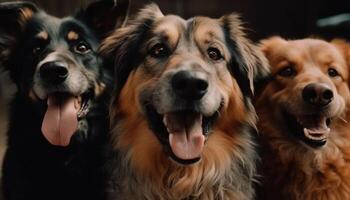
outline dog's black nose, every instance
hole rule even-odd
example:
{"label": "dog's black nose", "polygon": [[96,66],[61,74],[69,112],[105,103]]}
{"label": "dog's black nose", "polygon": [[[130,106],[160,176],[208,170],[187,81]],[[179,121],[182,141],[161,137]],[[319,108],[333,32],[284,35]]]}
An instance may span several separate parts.
{"label": "dog's black nose", "polygon": [[40,75],[43,80],[49,83],[56,84],[63,83],[61,82],[65,81],[68,76],[68,68],[66,64],[61,62],[48,62],[44,64],[43,64],[40,69]]}
{"label": "dog's black nose", "polygon": [[318,83],[313,83],[306,86],[305,86],[302,92],[302,96],[305,102],[306,102],[315,106],[323,107],[326,106],[332,101],[334,96],[333,92],[327,85]]}
{"label": "dog's black nose", "polygon": [[176,94],[182,98],[188,100],[198,100],[202,98],[207,92],[208,86],[208,82],[206,79],[199,77],[188,71],[182,71],[178,72],[172,77],[171,82],[172,87]]}

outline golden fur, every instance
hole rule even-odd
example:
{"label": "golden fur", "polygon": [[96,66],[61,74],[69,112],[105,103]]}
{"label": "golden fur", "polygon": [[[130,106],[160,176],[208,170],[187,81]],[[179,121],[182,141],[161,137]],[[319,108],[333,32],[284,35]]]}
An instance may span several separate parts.
{"label": "golden fur", "polygon": [[[262,181],[260,191],[262,199],[309,200],[339,200],[350,199],[350,126],[347,122],[349,118],[349,89],[348,85],[349,75],[349,68],[346,64],[341,51],[334,45],[318,39],[309,39],[289,41],[276,37],[262,41],[261,48],[270,62],[272,75],[271,79],[257,99],[256,107],[259,118],[258,126],[262,148],[262,160],[263,164],[261,169]],[[319,148],[313,148],[293,137],[285,130],[286,124],[281,113],[282,107],[287,107],[295,112],[302,112],[300,100],[300,89],[310,82],[317,82],[329,84],[335,93],[334,100],[337,100],[337,107],[331,108],[334,113],[330,126],[331,131],[326,144]],[[279,71],[287,66],[295,67],[297,74],[292,78],[284,78],[278,75]],[[327,75],[327,69],[333,66],[341,75],[333,78]]]}
{"label": "golden fur", "polygon": [[[192,27],[190,31],[182,24],[186,21],[176,16],[164,16],[156,5],[152,4],[141,11],[134,20],[130,21],[125,27],[115,32],[103,42],[101,51],[104,56],[115,61],[117,77],[117,87],[111,109],[111,117],[113,129],[113,148],[117,155],[117,163],[115,171],[117,185],[116,190],[116,197],[123,199],[173,200],[190,199],[212,200],[235,199],[240,200],[253,199],[254,195],[252,185],[255,175],[255,160],[254,143],[251,137],[250,132],[255,125],[255,113],[250,102],[250,97],[243,93],[239,81],[230,73],[229,68],[238,66],[229,66],[232,59],[238,59],[247,67],[245,89],[252,93],[254,76],[266,74],[265,61],[261,53],[246,39],[237,16],[230,15],[217,19],[198,17],[193,19]],[[168,155],[150,127],[142,102],[143,94],[156,91],[164,78],[170,71],[178,69],[184,61],[188,59],[198,63],[214,77],[212,84],[218,88],[223,99],[223,105],[209,135],[203,151],[201,161],[190,165],[181,165],[170,159]],[[163,34],[171,47],[177,52],[168,58],[166,62],[161,62],[147,56],[143,57],[148,41],[153,42],[158,34]],[[214,38],[218,39],[226,60],[214,66],[207,66],[211,62],[205,62],[197,48],[210,42]],[[230,51],[225,34],[237,43],[235,50],[240,57],[234,58]],[[181,39],[187,31],[190,38],[196,41],[199,46],[192,46]],[[150,37],[143,41],[142,37]],[[262,68],[257,71],[259,64]],[[124,74],[126,81],[122,81]]]}

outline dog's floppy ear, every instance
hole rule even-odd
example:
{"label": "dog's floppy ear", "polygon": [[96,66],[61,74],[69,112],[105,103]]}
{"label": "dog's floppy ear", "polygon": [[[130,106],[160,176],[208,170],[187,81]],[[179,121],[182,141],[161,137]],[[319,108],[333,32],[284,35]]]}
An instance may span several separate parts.
{"label": "dog's floppy ear", "polygon": [[241,20],[237,14],[231,14],[229,15],[223,16],[220,20],[222,26],[225,34],[225,38],[229,48],[231,56],[231,60],[229,65],[230,71],[237,81],[245,97],[252,97],[254,93],[254,85],[261,80],[267,78],[269,75],[269,70],[268,63],[265,57],[258,47],[253,44],[245,35]]}
{"label": "dog's floppy ear", "polygon": [[159,8],[156,4],[150,4],[143,9],[136,15],[135,19],[131,20],[127,23],[125,27],[118,29],[103,41],[100,49],[100,53],[106,60],[110,64],[114,67],[115,78],[116,84],[116,93],[118,94],[122,88],[131,72],[137,65],[137,64],[141,59],[139,53],[139,47],[148,32],[156,19],[163,16]]}
{"label": "dog's floppy ear", "polygon": [[35,4],[28,2],[8,2],[4,3],[0,3],[0,53],[1,57],[6,56],[10,50],[15,44],[16,41],[21,34],[24,30],[26,25],[36,12],[38,12],[38,9]]}
{"label": "dog's floppy ear", "polygon": [[269,38],[261,40],[259,45],[262,52],[263,52],[267,59],[269,59],[270,58],[272,53],[273,53],[272,50],[273,49],[277,46],[278,46],[287,42],[286,40],[278,36],[274,36]]}
{"label": "dog's floppy ear", "polygon": [[78,12],[76,16],[77,18],[82,20],[86,22],[89,27],[93,29],[100,39],[105,38],[111,31],[124,25],[127,19],[128,14],[129,10],[129,0],[99,0],[88,5],[88,7]]}
{"label": "dog's floppy ear", "polygon": [[330,42],[338,48],[344,57],[346,61],[348,66],[350,67],[350,42],[343,39],[334,39]]}
{"label": "dog's floppy ear", "polygon": [[[339,49],[340,52],[343,56],[346,62],[348,69],[350,69],[350,42],[346,40],[337,38],[332,40],[331,43],[332,44]],[[349,83],[350,86],[350,77],[348,81]],[[350,70],[349,71],[350,73]]]}

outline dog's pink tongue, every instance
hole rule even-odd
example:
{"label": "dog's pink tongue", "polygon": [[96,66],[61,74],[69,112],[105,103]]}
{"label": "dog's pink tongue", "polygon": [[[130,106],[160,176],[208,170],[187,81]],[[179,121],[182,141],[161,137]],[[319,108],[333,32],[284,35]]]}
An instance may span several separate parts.
{"label": "dog's pink tongue", "polygon": [[52,145],[61,146],[68,146],[71,138],[74,133],[77,129],[78,125],[77,113],[78,111],[75,107],[75,97],[69,97],[61,102],[53,96],[48,96],[48,107],[42,123],[42,132],[44,136]]}
{"label": "dog's pink tongue", "polygon": [[202,116],[197,114],[196,115],[190,114],[186,116],[182,116],[171,114],[166,114],[164,120],[164,122],[168,130],[169,134],[169,140],[170,146],[174,154],[179,158],[184,160],[188,160],[195,159],[200,157],[204,147],[205,139],[202,128]]}

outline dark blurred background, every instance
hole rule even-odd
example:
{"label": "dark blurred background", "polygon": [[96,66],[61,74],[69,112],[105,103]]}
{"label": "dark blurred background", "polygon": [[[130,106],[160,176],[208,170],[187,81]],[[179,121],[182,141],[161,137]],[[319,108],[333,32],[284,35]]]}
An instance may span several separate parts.
{"label": "dark blurred background", "polygon": [[[350,38],[350,16],[349,21],[336,26],[317,27],[317,20],[321,18],[344,13],[350,13],[350,0],[152,0],[157,3],[164,13],[177,14],[186,18],[197,15],[203,15],[216,17],[233,12],[237,12],[241,14],[244,21],[249,29],[249,34],[252,39],[256,40],[273,35],[280,35],[284,37],[296,39],[313,35],[318,35],[325,38],[332,37],[345,37]],[[78,8],[87,4],[94,0],[31,0],[52,14],[59,16],[64,16],[69,14]],[[137,10],[141,8],[146,4],[150,2],[149,0],[131,0],[131,14],[134,14]]]}

